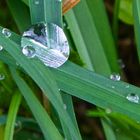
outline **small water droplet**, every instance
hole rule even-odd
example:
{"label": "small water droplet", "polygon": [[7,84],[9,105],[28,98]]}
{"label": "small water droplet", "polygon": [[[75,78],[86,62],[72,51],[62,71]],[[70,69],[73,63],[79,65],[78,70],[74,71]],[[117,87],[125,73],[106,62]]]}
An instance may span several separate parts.
{"label": "small water droplet", "polygon": [[119,74],[116,74],[114,73],[110,75],[110,79],[116,81],[120,81],[121,78]]}
{"label": "small water droplet", "polygon": [[129,88],[131,86],[127,85],[126,84],[125,88]]}
{"label": "small water droplet", "polygon": [[65,103],[64,106],[63,106],[66,111],[67,107]]}
{"label": "small water droplet", "polygon": [[125,65],[123,61],[121,60],[123,59],[119,59],[118,62],[118,63],[122,69],[125,68]]}
{"label": "small water droplet", "polygon": [[139,96],[137,94],[133,93],[129,93],[126,98],[128,100],[134,103],[139,103]]}
{"label": "small water droplet", "polygon": [[4,50],[3,49],[3,46],[0,45],[0,51]]}
{"label": "small water droplet", "polygon": [[22,49],[22,53],[29,58],[31,58],[35,57],[35,52],[36,52],[34,48],[31,46],[24,46]]}
{"label": "small water droplet", "polygon": [[113,111],[109,108],[108,108],[104,111],[108,114],[109,114]]}
{"label": "small water droplet", "polygon": [[11,33],[9,29],[5,28],[3,28],[2,33],[3,35],[4,33],[5,37],[9,38],[11,35]]}
{"label": "small water droplet", "polygon": [[112,89],[116,88],[114,87],[116,86],[111,86]]}
{"label": "small water droplet", "polygon": [[39,5],[39,0],[34,0],[34,3],[37,5]]}
{"label": "small water droplet", "polygon": [[5,79],[5,75],[4,74],[0,74],[0,81]]}
{"label": "small water droplet", "polygon": [[15,127],[16,131],[18,131],[22,129],[22,122],[18,120],[18,121],[15,122]]}
{"label": "small water droplet", "polygon": [[[23,36],[21,42],[21,47],[24,48],[24,46],[33,46],[33,47],[35,50],[35,56],[42,61],[45,65],[50,67],[57,68],[64,64],[68,59],[70,51],[68,42],[66,37],[62,29],[58,26],[54,24],[50,23],[45,24],[43,23],[39,23],[34,25],[22,34],[24,35]],[[26,50],[25,55],[27,52]]]}
{"label": "small water droplet", "polygon": [[61,89],[57,89],[60,91],[61,91]]}

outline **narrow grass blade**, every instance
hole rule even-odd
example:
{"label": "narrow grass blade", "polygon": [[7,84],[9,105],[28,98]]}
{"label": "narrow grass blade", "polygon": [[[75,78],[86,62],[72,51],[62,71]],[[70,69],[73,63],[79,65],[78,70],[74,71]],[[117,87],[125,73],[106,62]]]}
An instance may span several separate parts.
{"label": "narrow grass blade", "polygon": [[14,68],[11,68],[12,75],[22,94],[30,108],[31,109],[34,116],[38,122],[46,140],[51,140],[55,139],[59,140],[63,140],[62,136],[60,134],[53,123],[43,107],[41,105],[38,100],[32,92],[31,90],[22,78],[21,79]]}
{"label": "narrow grass blade", "polygon": [[21,33],[26,29],[28,28],[31,23],[29,14],[28,7],[20,0],[16,1],[18,0],[7,0],[7,3],[10,10],[16,23],[18,28]]}
{"label": "narrow grass blade", "polygon": [[137,46],[137,50],[139,59],[140,62],[140,39],[139,41],[140,33],[140,1],[138,0],[133,0],[133,8],[134,22],[135,33]]}
{"label": "narrow grass blade", "polygon": [[21,102],[21,98],[22,98],[21,94],[18,93],[20,92],[18,92],[14,94],[11,101],[10,106],[8,113],[8,116],[5,129],[4,136],[4,140],[13,140],[14,131],[16,118],[19,107]]}
{"label": "narrow grass blade", "polygon": [[34,1],[36,0],[29,0],[29,4],[31,17],[31,23],[34,24],[38,23],[39,22],[44,22],[45,21],[44,10],[44,0]]}
{"label": "narrow grass blade", "polygon": [[29,5],[30,9],[31,17],[32,24],[35,24],[39,22],[43,22],[54,23],[61,27],[62,23],[62,2],[58,0],[41,0],[39,1],[29,0]]}
{"label": "narrow grass blade", "polygon": [[[4,47],[24,69],[32,78],[44,92],[45,94],[51,102],[57,111],[59,115],[63,120],[65,124],[69,130],[72,136],[76,138],[78,140],[78,139],[80,140],[81,139],[80,135],[75,127],[74,123],[72,121],[67,112],[64,108],[63,103],[61,99],[61,97],[58,91],[58,88],[53,76],[49,69],[43,65],[43,64],[39,62],[41,61],[37,61],[37,64],[33,63],[33,60],[26,58],[21,52],[21,50],[18,45],[11,41],[7,38],[5,38],[1,33],[0,37],[1,45],[4,46]],[[14,45],[14,50],[13,48]],[[16,59],[19,58],[21,59]]]}
{"label": "narrow grass blade", "polygon": [[[105,9],[102,1],[101,0],[97,1],[87,1],[81,0],[81,2],[72,10],[65,15],[66,19],[68,23],[69,28],[72,35],[78,51],[86,66],[86,67],[90,68],[90,70],[94,69],[97,72],[105,75],[109,75],[112,71],[116,72],[120,71],[119,70],[117,63],[117,58],[115,50],[115,46],[113,40],[105,12],[103,9]],[[84,19],[83,18],[83,14],[84,16],[85,14]],[[97,15],[96,13],[98,13],[98,17]],[[111,71],[110,70],[111,67]]]}

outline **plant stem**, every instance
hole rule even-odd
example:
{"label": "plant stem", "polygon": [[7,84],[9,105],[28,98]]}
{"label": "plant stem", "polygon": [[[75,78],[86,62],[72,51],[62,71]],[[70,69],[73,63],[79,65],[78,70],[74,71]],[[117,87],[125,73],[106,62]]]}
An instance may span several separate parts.
{"label": "plant stem", "polygon": [[21,102],[21,98],[22,98],[21,94],[18,93],[20,92],[16,92],[13,96],[11,102],[8,113],[8,116],[5,129],[4,136],[4,140],[13,140],[14,129],[15,125],[16,116]]}
{"label": "plant stem", "polygon": [[113,27],[113,33],[115,42],[117,45],[118,35],[118,25],[119,27],[118,23],[119,9],[121,0],[115,0],[114,12],[113,21],[113,25],[112,29]]}

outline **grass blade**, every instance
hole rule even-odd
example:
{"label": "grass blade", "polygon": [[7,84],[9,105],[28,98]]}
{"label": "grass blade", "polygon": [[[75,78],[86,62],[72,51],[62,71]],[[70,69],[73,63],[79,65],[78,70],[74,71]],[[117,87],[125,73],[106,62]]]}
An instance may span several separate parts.
{"label": "grass blade", "polygon": [[18,0],[7,0],[7,3],[10,10],[16,23],[18,28],[21,33],[26,29],[28,28],[31,23],[29,14],[28,7],[20,0],[16,1]]}
{"label": "grass blade", "polygon": [[20,78],[15,69],[11,68],[12,75],[22,94],[27,102],[27,103],[32,111],[32,112],[34,116],[38,122],[41,128],[43,133],[46,140],[48,139],[51,140],[56,139],[60,140],[64,139],[62,137],[56,128],[48,115],[44,109],[41,105],[38,100],[32,92],[31,90],[22,78]]}
{"label": "grass blade", "polygon": [[10,105],[10,107],[8,112],[8,116],[5,129],[4,136],[4,140],[13,140],[14,131],[16,118],[17,114],[21,101],[22,96],[17,92],[13,95]]}
{"label": "grass blade", "polygon": [[138,0],[133,0],[133,8],[134,22],[135,33],[137,46],[137,50],[139,59],[140,62],[140,42],[139,38],[140,34],[140,1]]}

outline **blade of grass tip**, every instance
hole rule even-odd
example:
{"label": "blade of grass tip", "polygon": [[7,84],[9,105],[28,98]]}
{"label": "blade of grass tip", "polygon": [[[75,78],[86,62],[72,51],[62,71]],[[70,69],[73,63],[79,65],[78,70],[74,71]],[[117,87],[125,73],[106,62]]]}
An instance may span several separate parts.
{"label": "blade of grass tip", "polygon": [[19,95],[19,92],[16,92],[13,96],[11,101],[8,113],[8,116],[5,129],[4,136],[4,140],[13,140],[13,136],[14,132],[15,124],[17,114],[21,101],[22,97],[20,93]]}
{"label": "blade of grass tip", "polygon": [[28,11],[28,7],[20,0],[16,1],[18,0],[8,0],[6,1],[11,12],[13,17],[14,17],[14,19],[21,34],[25,29],[27,29],[31,23],[30,18],[29,12]]}
{"label": "blade of grass tip", "polygon": [[121,0],[115,0],[115,3],[113,15],[113,24],[112,28],[115,41],[115,42],[117,46],[118,36],[118,28],[119,24],[118,26],[118,20],[119,14],[120,4]]}
{"label": "blade of grass tip", "polygon": [[133,0],[133,9],[134,21],[135,35],[136,39],[137,49],[139,61],[140,61],[140,39],[139,41],[140,33],[140,1],[138,0]]}
{"label": "blade of grass tip", "polygon": [[[53,76],[49,69],[38,60],[37,59],[33,59],[29,59],[23,55],[19,45],[16,44],[8,38],[6,38],[1,32],[0,34],[0,40],[1,44],[12,56],[19,64],[23,67],[27,74],[29,74],[32,78],[44,92],[55,108],[69,130],[72,136],[76,138],[75,139],[80,140],[81,138],[80,134],[78,133],[76,128],[75,127],[75,126],[67,112],[64,108],[64,107],[59,91],[58,93],[58,88]],[[35,60],[36,64],[32,62]],[[40,69],[40,71],[37,70]],[[14,46],[14,50],[13,48]]]}
{"label": "blade of grass tip", "polygon": [[16,70],[14,68],[10,68],[12,75],[14,79],[22,94],[31,110],[35,118],[39,124],[42,131],[46,140],[55,140],[55,139],[59,140],[63,140],[63,139],[59,132],[56,128],[54,124],[53,123],[45,110],[40,103],[31,90],[22,78],[18,75]]}

